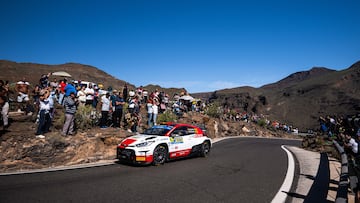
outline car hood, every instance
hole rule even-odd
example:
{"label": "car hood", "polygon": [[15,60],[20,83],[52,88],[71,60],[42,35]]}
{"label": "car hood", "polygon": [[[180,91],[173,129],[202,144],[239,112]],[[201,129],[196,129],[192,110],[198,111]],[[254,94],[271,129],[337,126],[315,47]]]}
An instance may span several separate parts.
{"label": "car hood", "polygon": [[120,147],[125,147],[133,145],[140,143],[144,143],[143,142],[156,140],[157,141],[164,140],[164,141],[168,140],[168,137],[164,136],[150,135],[141,134],[137,134],[139,135],[136,135],[129,137],[125,139],[121,142]]}

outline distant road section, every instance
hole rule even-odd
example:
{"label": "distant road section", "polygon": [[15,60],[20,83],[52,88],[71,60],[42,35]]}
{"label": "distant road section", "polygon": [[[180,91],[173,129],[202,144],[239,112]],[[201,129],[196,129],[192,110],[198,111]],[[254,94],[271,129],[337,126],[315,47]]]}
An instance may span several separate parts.
{"label": "distant road section", "polygon": [[301,141],[291,140],[246,138],[224,140],[214,144],[210,156],[206,158],[195,158],[173,161],[161,166],[138,167],[119,164],[99,167],[40,173],[5,176],[0,176],[0,202],[238,202],[271,202],[282,184],[286,175],[288,158],[285,151],[281,149],[281,145],[288,145],[299,146]]}

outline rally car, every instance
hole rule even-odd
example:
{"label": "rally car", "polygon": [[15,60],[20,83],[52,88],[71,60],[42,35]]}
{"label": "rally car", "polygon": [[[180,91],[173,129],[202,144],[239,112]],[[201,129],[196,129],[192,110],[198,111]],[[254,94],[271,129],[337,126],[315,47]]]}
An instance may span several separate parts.
{"label": "rally car", "polygon": [[132,136],[125,139],[117,146],[117,158],[121,161],[127,161],[136,164],[150,164],[157,165],[162,164],[169,160],[194,155],[205,157],[209,154],[212,144],[211,139],[205,135],[205,131],[197,126],[187,124],[171,123],[166,123],[164,124],[154,126],[144,131],[144,133]]}

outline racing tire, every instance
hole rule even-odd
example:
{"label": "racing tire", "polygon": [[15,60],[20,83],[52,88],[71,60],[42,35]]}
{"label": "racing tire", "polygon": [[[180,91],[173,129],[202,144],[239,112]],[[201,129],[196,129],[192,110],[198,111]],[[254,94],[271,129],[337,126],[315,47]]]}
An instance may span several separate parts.
{"label": "racing tire", "polygon": [[162,145],[158,145],[154,150],[153,155],[153,160],[152,164],[155,166],[162,164],[164,164],[167,159],[167,149],[166,147]]}
{"label": "racing tire", "polygon": [[200,156],[203,157],[207,157],[209,155],[210,151],[210,146],[209,142],[206,141],[202,143],[201,147]]}

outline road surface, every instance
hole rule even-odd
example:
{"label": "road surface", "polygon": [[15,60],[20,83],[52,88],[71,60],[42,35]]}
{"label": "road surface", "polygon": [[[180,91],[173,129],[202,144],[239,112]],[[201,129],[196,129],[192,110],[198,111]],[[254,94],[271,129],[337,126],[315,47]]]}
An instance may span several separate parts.
{"label": "road surface", "polygon": [[270,202],[278,191],[284,180],[287,169],[287,155],[280,145],[288,145],[299,146],[301,141],[291,140],[247,138],[235,138],[221,141],[214,144],[209,157],[205,158],[193,158],[173,161],[160,166],[153,166],[139,167],[117,164],[99,167],[40,173],[5,176],[0,176],[0,202],[121,202],[225,202]]}

